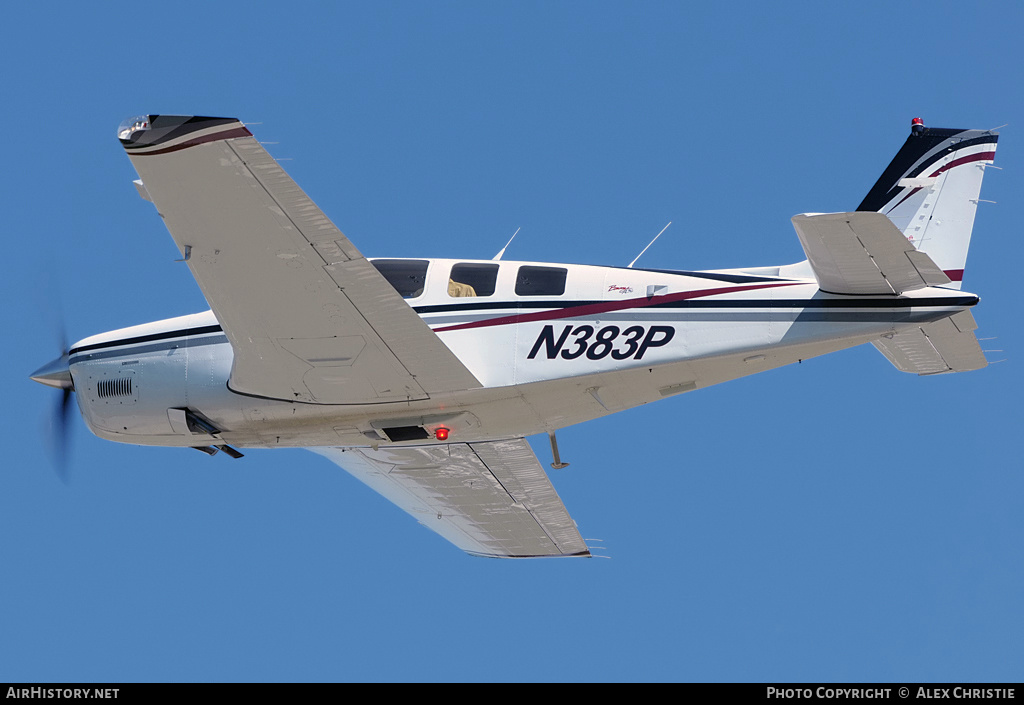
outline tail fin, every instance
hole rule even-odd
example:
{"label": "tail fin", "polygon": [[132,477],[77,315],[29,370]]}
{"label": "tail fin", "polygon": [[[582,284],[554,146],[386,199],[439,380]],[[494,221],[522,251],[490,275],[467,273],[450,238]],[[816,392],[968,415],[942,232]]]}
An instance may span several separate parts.
{"label": "tail fin", "polygon": [[923,128],[916,119],[914,130],[898,153],[860,205],[857,211],[877,211],[885,214],[918,250],[926,252],[953,282],[948,286],[960,288],[985,167],[992,164],[999,134],[991,131],[933,128]]}

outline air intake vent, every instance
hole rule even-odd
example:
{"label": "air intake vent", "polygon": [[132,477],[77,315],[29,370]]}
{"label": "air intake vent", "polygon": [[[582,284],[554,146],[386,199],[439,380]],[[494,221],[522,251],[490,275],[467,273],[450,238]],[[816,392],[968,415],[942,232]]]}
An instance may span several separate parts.
{"label": "air intake vent", "polygon": [[393,442],[398,442],[414,440],[424,440],[429,438],[430,434],[421,426],[402,426],[400,427],[391,427],[382,429],[389,439]]}
{"label": "air intake vent", "polygon": [[125,396],[131,396],[133,391],[131,377],[119,378],[102,380],[97,383],[97,396],[103,398]]}

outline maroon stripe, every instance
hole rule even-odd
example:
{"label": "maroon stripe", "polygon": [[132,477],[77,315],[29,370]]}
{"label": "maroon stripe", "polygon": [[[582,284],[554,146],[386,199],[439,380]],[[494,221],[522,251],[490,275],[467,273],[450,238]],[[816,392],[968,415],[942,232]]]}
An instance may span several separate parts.
{"label": "maroon stripe", "polygon": [[983,152],[969,155],[953,161],[937,170],[930,175],[930,177],[934,177],[942,172],[960,165],[976,161],[993,160],[995,154],[994,150],[989,152]]}
{"label": "maroon stripe", "polygon": [[690,291],[651,297],[643,297],[616,301],[612,301],[524,314],[517,314],[432,329],[436,332],[442,332],[547,320],[582,317],[628,309],[646,308],[657,304],[759,289],[783,287],[804,284],[809,282],[781,282],[777,283],[738,286]]}
{"label": "maroon stripe", "polygon": [[252,134],[246,127],[242,126],[228,130],[205,135],[167,148],[152,151],[140,152],[128,151],[129,156],[147,156],[164,154],[184,149],[201,144],[206,143],[240,137],[251,136]]}
{"label": "maroon stripe", "polygon": [[[932,173],[928,178],[934,177],[946,170],[968,163],[975,161],[994,160],[995,151],[990,152],[984,152],[966,156],[949,163]],[[895,205],[888,209],[887,213],[892,211],[921,189],[921,187],[915,187]]]}
{"label": "maroon stripe", "polygon": [[943,272],[951,281],[956,282],[961,282],[963,277],[964,269],[957,269],[955,270],[944,270]]}

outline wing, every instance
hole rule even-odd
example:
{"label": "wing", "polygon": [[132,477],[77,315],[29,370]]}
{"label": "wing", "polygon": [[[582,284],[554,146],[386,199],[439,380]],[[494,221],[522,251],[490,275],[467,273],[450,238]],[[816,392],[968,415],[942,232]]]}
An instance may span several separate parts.
{"label": "wing", "polygon": [[950,317],[874,341],[873,345],[900,371],[923,375],[976,370],[984,367],[988,364],[973,331],[978,327],[970,311],[963,311]]}
{"label": "wing", "polygon": [[264,397],[320,403],[363,403],[428,398],[432,393],[480,387],[476,379],[380,274],[267,153],[243,124],[235,119],[154,115],[139,117],[119,131],[119,137],[140,177],[139,192],[154,203],[233,347],[234,361],[229,385],[235,391]]}
{"label": "wing", "polygon": [[821,289],[827,292],[841,294],[896,294],[929,286],[939,286],[950,283],[950,279],[940,270],[926,253],[917,250],[884,214],[872,212],[794,215],[792,222]]}
{"label": "wing", "polygon": [[422,524],[468,553],[489,557],[517,558],[555,556],[590,556],[589,550],[526,439],[509,440],[439,446],[382,448],[376,451],[363,448],[310,448],[328,458],[414,517]]}

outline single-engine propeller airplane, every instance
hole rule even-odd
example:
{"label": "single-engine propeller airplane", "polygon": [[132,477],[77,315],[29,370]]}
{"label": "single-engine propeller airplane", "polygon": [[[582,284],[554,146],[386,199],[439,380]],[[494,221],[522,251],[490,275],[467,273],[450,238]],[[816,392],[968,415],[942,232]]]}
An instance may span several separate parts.
{"label": "single-engine propeller airplane", "polygon": [[78,342],[31,378],[62,390],[65,410],[72,392],[89,429],[100,438],[131,444],[187,447],[241,458],[238,448],[306,447],[330,459],[458,547],[472,554],[493,557],[588,556],[590,552],[525,437],[549,433],[556,468],[562,466],[553,434],[565,426],[864,343],[872,343],[898,370],[924,375],[973,370],[988,364],[973,332],[977,296],[960,291],[983,174],[993,162],[998,135],[993,131],[925,128],[917,118],[910,136],[855,212],[797,215],[791,220],[808,259],[790,265],[706,271],[682,271],[492,260],[367,259],[290,178],[240,121],[230,118],[148,115],[122,122],[117,134],[138,174],[137,193],[154,204],[213,310],[94,335]]}

